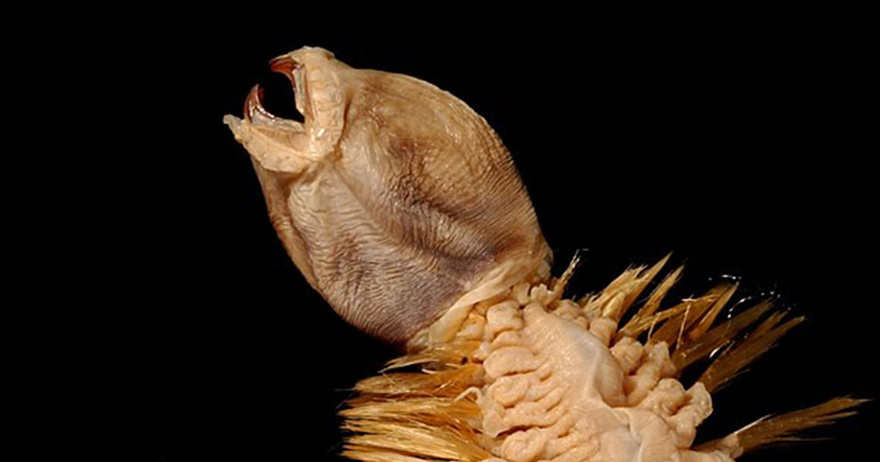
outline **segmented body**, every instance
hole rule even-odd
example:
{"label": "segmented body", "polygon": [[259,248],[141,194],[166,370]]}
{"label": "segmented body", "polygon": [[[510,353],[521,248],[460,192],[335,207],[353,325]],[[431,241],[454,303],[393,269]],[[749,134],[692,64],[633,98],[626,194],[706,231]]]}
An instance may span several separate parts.
{"label": "segmented body", "polygon": [[[274,226],[299,270],[345,320],[378,338],[408,349],[409,354],[391,362],[388,370],[417,369],[382,373],[357,384],[358,395],[342,414],[351,433],[344,455],[367,462],[728,462],[750,450],[790,438],[795,432],[847,416],[861,400],[837,398],[815,407],[759,421],[723,437],[694,447],[698,427],[713,411],[711,393],[735,376],[803,318],[789,318],[766,300],[721,323],[717,319],[737,289],[735,284],[721,284],[700,297],[667,306],[663,299],[681,275],[681,267],[658,279],[668,258],[651,267],[630,268],[600,292],[576,301],[562,298],[576,261],[557,280],[549,277],[550,252],[529,199],[504,145],[484,120],[457,98],[427,83],[407,76],[350,68],[322,49],[307,47],[272,60],[272,68],[291,78],[305,123],[281,119],[262,108],[258,87],[246,98],[244,120],[228,115],[224,120],[252,156]],[[681,372],[719,351],[694,383],[682,383]]]}

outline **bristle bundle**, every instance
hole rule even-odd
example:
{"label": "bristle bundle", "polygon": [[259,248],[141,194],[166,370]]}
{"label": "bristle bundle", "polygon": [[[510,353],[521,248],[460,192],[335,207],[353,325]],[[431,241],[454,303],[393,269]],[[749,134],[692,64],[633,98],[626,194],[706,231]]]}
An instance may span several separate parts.
{"label": "bristle bundle", "polygon": [[818,439],[797,436],[798,433],[817,427],[831,424],[839,420],[857,414],[852,409],[868,401],[863,399],[856,399],[848,397],[838,397],[812,407],[799,410],[776,416],[771,416],[760,419],[724,438],[704,444],[700,449],[709,450],[728,444],[732,441],[736,442],[744,453],[760,448],[783,443],[809,441]]}

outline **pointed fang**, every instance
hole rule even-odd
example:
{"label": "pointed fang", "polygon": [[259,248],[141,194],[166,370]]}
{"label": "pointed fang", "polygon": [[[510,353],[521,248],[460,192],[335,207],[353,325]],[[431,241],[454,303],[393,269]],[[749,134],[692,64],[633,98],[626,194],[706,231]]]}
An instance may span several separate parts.
{"label": "pointed fang", "polygon": [[298,66],[298,62],[296,61],[288,55],[283,55],[270,60],[270,66],[272,71],[284,74],[291,82],[295,87],[294,71]]}
{"label": "pointed fang", "polygon": [[254,117],[262,116],[271,119],[277,119],[274,115],[268,112],[262,105],[263,94],[264,94],[263,90],[257,83],[250,91],[245,101],[244,110],[244,117],[247,121],[251,122]]}

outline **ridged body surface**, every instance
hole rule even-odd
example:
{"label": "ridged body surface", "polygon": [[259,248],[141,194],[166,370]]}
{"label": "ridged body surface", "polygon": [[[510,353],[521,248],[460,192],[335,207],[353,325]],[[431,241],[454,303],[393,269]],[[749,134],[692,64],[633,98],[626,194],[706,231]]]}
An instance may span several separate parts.
{"label": "ridged body surface", "polygon": [[249,97],[243,120],[227,115],[226,122],[251,154],[266,197],[273,224],[298,268],[343,318],[360,329],[392,343],[403,344],[468,294],[497,292],[534,271],[551,258],[530,201],[507,150],[483,118],[453,96],[425,82],[403,75],[350,68],[320,48],[303,48],[275,60],[276,67],[289,75],[296,89],[297,107],[305,118],[304,124],[275,117],[261,107],[257,89]]}

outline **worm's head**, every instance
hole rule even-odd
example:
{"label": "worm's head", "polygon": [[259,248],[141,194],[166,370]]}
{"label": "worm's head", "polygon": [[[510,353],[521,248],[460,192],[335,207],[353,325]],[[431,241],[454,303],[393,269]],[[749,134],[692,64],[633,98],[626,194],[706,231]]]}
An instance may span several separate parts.
{"label": "worm's head", "polygon": [[273,59],[270,63],[272,70],[283,74],[289,78],[295,91],[296,109],[304,116],[304,123],[277,117],[266,110],[262,105],[263,90],[257,85],[252,88],[245,102],[243,120],[232,116],[225,116],[224,121],[232,130],[236,139],[243,144],[262,168],[276,172],[301,173],[317,165],[321,159],[333,151],[342,129],[345,92],[345,71],[350,69],[346,65],[336,60],[330,52],[320,48],[306,47]]}
{"label": "worm's head", "polygon": [[246,99],[243,119],[228,115],[223,119],[250,154],[267,201],[270,217],[285,247],[300,271],[344,319],[370,334],[397,345],[441,341],[459,325],[469,306],[509,288],[513,283],[536,274],[546,276],[551,253],[542,236],[532,205],[508,152],[486,121],[454,96],[420,80],[398,74],[350,68],[324,49],[306,47],[271,60],[271,68],[286,75],[292,81],[303,123],[276,117],[261,107],[261,88],[254,87]]}

